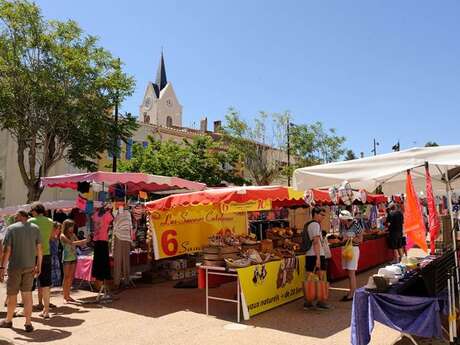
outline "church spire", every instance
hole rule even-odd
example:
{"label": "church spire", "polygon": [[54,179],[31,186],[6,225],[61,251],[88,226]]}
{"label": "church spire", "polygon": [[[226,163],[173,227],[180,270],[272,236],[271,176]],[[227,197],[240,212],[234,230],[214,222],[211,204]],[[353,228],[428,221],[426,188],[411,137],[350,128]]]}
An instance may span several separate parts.
{"label": "church spire", "polygon": [[166,72],[165,67],[163,52],[163,49],[161,53],[160,63],[157,70],[156,80],[156,84],[158,88],[158,93],[166,86],[167,82]]}

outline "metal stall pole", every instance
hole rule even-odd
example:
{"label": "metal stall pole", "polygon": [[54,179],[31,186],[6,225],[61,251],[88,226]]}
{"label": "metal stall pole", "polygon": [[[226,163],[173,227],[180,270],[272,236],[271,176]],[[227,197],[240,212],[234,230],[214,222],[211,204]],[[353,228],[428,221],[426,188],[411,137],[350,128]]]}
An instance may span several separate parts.
{"label": "metal stall pole", "polygon": [[451,295],[452,302],[451,300],[452,308],[452,318],[453,332],[453,336],[455,340],[456,344],[457,342],[457,313],[456,306],[455,287],[455,276],[453,275],[451,275],[451,279],[450,281],[452,294]]}
{"label": "metal stall pole", "polygon": [[[454,253],[455,267],[455,274],[452,275],[452,283],[450,287],[451,293],[452,308],[453,316],[454,320],[452,320],[452,326],[455,339],[457,338],[457,334],[456,326],[457,328],[456,315],[456,292],[460,291],[460,285],[459,268],[457,248],[457,242],[454,219],[452,211],[453,206],[452,203],[452,192],[449,178],[448,173],[448,168],[446,168],[445,177],[446,182],[447,202],[451,221],[452,233],[452,237]],[[459,300],[459,310],[460,308],[460,298]],[[457,290],[455,289],[455,285],[457,285]],[[456,278],[456,284],[454,283]]]}
{"label": "metal stall pole", "polygon": [[453,323],[452,321],[453,309],[455,309],[455,305],[452,305],[452,301],[451,294],[452,296],[451,287],[451,276],[449,272],[447,280],[448,284],[448,307],[449,311],[448,315],[449,331],[449,340],[450,344],[453,344],[454,339],[453,336]]}

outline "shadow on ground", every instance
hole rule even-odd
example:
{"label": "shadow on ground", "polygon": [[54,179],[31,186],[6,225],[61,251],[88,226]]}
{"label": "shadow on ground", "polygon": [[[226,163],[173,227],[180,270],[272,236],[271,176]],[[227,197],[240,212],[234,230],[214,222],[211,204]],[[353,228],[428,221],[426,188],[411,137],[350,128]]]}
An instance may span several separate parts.
{"label": "shadow on ground", "polygon": [[[267,328],[289,333],[318,338],[327,338],[348,328],[350,324],[351,308],[351,302],[339,302],[340,298],[346,293],[347,281],[340,281],[332,284],[330,295],[330,302],[335,310],[327,311],[304,311],[302,298],[282,306],[255,316],[243,323],[254,327]],[[200,289],[174,289],[175,282],[165,282],[157,284],[138,284],[136,288],[130,288],[117,295],[119,299],[109,304],[104,304],[103,308],[110,308],[153,318],[161,318],[174,313],[184,311],[205,314],[205,291]],[[209,305],[209,314],[216,318],[231,322],[236,322],[236,304],[217,301],[211,301]],[[215,289],[210,289],[210,295],[234,299],[236,295],[236,283],[229,283]],[[369,275],[375,273],[375,269],[362,273],[358,277],[359,286],[366,284]],[[79,308],[100,308],[99,304],[83,304]],[[81,300],[86,303],[95,299],[94,297]]]}

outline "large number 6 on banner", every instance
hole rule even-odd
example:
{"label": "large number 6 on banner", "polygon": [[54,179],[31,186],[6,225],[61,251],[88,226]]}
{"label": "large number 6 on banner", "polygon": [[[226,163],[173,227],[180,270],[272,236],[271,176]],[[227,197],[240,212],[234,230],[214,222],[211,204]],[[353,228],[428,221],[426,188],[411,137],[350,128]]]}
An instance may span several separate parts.
{"label": "large number 6 on banner", "polygon": [[161,237],[161,244],[163,252],[168,256],[173,256],[177,253],[178,249],[178,243],[176,239],[177,235],[177,234],[176,230],[168,230],[164,231]]}

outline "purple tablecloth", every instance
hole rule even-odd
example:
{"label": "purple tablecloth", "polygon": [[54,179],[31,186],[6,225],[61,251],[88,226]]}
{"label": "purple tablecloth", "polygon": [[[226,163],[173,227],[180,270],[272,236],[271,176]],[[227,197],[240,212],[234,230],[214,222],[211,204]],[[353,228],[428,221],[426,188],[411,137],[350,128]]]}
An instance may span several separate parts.
{"label": "purple tablecloth", "polygon": [[351,322],[351,343],[354,345],[365,345],[369,343],[374,325],[374,321],[378,321],[389,327],[402,332],[423,337],[433,338],[442,336],[440,311],[446,312],[447,304],[447,295],[442,295],[438,297],[415,297],[384,293],[369,293],[363,288],[356,290],[353,302]]}

